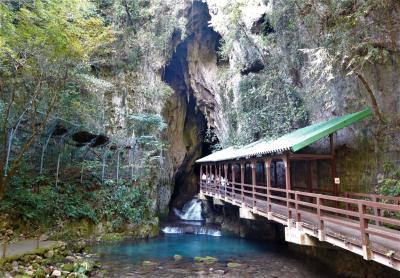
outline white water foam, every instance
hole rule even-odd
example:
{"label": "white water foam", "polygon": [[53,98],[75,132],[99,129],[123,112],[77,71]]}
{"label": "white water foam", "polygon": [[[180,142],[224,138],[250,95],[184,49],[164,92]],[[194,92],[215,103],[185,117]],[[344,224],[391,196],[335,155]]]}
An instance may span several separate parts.
{"label": "white water foam", "polygon": [[189,233],[187,228],[186,230],[184,227],[173,227],[167,226],[163,228],[162,227],[162,231],[167,234],[183,234],[187,233],[202,235],[217,236],[222,236],[222,232],[216,229],[204,227],[197,227],[193,229],[191,228],[190,228]]}
{"label": "white water foam", "polygon": [[175,208],[174,209],[175,214],[181,219],[184,220],[193,220],[198,221],[203,220],[202,214],[202,210],[201,201],[197,199],[192,199],[190,202],[186,203],[181,211]]}

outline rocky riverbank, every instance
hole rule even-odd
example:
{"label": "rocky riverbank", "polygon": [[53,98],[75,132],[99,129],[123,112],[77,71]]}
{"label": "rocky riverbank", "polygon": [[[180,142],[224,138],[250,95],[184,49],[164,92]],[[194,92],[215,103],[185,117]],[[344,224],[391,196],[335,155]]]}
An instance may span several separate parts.
{"label": "rocky riverbank", "polygon": [[94,255],[87,252],[87,243],[83,241],[68,244],[61,241],[50,248],[38,248],[26,254],[9,257],[5,259],[0,260],[0,277],[18,277],[22,278],[33,277],[37,278],[52,277],[82,278],[95,276],[98,277],[103,277],[104,275],[100,264],[93,259]]}
{"label": "rocky riverbank", "polygon": [[186,258],[179,255],[175,255],[169,259],[156,261],[144,261],[140,264],[135,265],[115,262],[105,262],[103,266],[105,271],[107,271],[107,277],[127,277],[131,278],[142,277],[239,277],[274,277],[287,278],[322,277],[326,278],[338,276],[326,274],[326,270],[322,270],[315,266],[309,264],[305,264],[300,261],[293,258],[285,258],[285,264],[282,266],[282,257],[279,255],[269,255],[256,257],[238,258],[233,258],[230,260],[219,260],[218,258],[208,256],[204,257]]}

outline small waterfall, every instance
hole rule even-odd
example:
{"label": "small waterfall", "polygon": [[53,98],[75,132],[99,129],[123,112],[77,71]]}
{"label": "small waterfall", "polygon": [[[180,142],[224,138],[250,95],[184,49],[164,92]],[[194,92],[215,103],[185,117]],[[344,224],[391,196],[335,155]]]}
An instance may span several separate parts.
{"label": "small waterfall", "polygon": [[101,176],[102,184],[104,184],[105,173],[106,163],[107,154],[107,150],[105,150],[103,154],[102,161],[102,172]]}
{"label": "small waterfall", "polygon": [[43,173],[44,158],[46,150],[50,140],[53,133],[53,130],[48,136],[43,145],[41,157],[40,170],[40,175],[44,174]]}
{"label": "small waterfall", "polygon": [[161,148],[159,159],[160,168],[162,169],[163,167],[163,151]]}
{"label": "small waterfall", "polygon": [[67,133],[63,135],[62,136],[59,142],[59,147],[60,149],[58,155],[57,161],[56,176],[56,181],[55,185],[57,188],[59,181],[59,174],[61,158],[63,152],[65,147],[64,142],[64,138],[69,134]]}
{"label": "small waterfall", "polygon": [[15,135],[23,119],[25,114],[28,110],[26,108],[20,116],[15,127],[16,128],[11,128],[10,135],[9,135],[7,151],[6,157],[6,161],[4,169],[4,176],[7,176],[8,169],[11,152],[11,150],[14,138],[15,138]]}
{"label": "small waterfall", "polygon": [[213,236],[222,236],[222,235],[221,231],[220,231],[216,229],[209,228],[203,227],[201,227],[196,234],[210,235]]}
{"label": "small waterfall", "polygon": [[162,231],[163,232],[167,234],[181,234],[185,233],[183,227],[172,227],[166,226],[168,227],[165,227],[161,229]]}
{"label": "small waterfall", "polygon": [[116,171],[116,182],[118,186],[119,179],[120,163],[120,151],[121,150],[117,149],[117,164],[116,168],[117,166]]}
{"label": "small waterfall", "polygon": [[5,167],[4,168],[4,176],[7,176],[9,160],[10,156],[12,143],[13,139],[14,129],[12,128],[9,135],[7,151]]}
{"label": "small waterfall", "polygon": [[218,236],[222,236],[222,232],[214,228],[202,227],[193,226],[179,227],[175,227],[167,226],[161,229],[165,234],[194,234],[201,235]]}
{"label": "small waterfall", "polygon": [[130,170],[130,179],[132,185],[133,179],[133,152],[131,148],[130,148],[128,152],[128,166]]}
{"label": "small waterfall", "polygon": [[202,213],[202,208],[201,201],[197,199],[192,199],[190,202],[186,203],[181,211],[175,208],[174,209],[175,214],[181,219],[184,220],[192,220],[199,221],[203,220]]}

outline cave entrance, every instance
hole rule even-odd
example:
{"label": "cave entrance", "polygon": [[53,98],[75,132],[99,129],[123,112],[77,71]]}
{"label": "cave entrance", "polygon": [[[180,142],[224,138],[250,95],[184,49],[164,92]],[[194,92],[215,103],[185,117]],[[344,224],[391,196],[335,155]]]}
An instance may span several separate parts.
{"label": "cave entrance", "polygon": [[[199,158],[211,153],[212,145],[216,143],[205,140],[209,124],[205,116],[199,107],[199,103],[196,99],[192,85],[196,81],[192,80],[193,76],[193,63],[201,63],[201,59],[193,62],[192,56],[200,57],[204,54],[217,56],[216,50],[220,40],[220,35],[207,25],[211,18],[209,12],[207,4],[199,1],[194,1],[192,6],[187,8],[186,15],[188,22],[186,27],[187,37],[183,40],[179,41],[180,33],[175,31],[172,37],[172,43],[178,42],[172,55],[165,68],[163,76],[163,81],[170,85],[174,92],[170,99],[172,109],[166,114],[169,127],[171,145],[176,144],[170,148],[178,161],[174,175],[174,187],[170,203],[170,207],[176,207],[180,208],[197,194],[199,190],[198,184],[200,172],[200,167],[194,162]],[[180,140],[174,140],[178,136]]]}

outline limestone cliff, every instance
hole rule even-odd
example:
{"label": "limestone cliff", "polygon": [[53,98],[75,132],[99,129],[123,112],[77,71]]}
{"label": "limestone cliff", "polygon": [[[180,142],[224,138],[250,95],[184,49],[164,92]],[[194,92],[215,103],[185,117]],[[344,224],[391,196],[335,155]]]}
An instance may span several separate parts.
{"label": "limestone cliff", "polygon": [[[296,128],[306,124],[307,120],[312,123],[377,105],[384,118],[383,123],[377,114],[364,122],[338,132],[335,138],[338,150],[338,171],[343,181],[342,190],[371,191],[376,183],[378,174],[384,172],[384,165],[398,165],[400,153],[399,134],[399,105],[400,101],[399,54],[398,40],[394,42],[394,46],[388,53],[387,59],[378,62],[366,64],[358,71],[350,71],[330,62],[330,54],[321,47],[323,39],[312,35],[312,28],[318,31],[319,22],[310,20],[301,8],[294,1],[291,6],[281,1],[224,1],[206,0],[210,15],[210,28],[206,21],[207,15],[197,7],[206,6],[196,1],[186,15],[192,18],[188,25],[191,34],[186,40],[187,47],[186,72],[183,78],[188,89],[186,93],[195,98],[197,108],[206,118],[208,127],[213,129],[220,142],[229,142],[229,137],[233,137],[244,127],[230,118],[232,113],[240,117],[243,101],[243,93],[241,87],[246,79],[268,80],[273,75],[280,75],[301,100],[293,109],[302,109],[308,114],[306,121],[289,121],[290,128]],[[221,57],[216,48],[221,46],[221,41],[229,43],[229,49],[223,49],[226,58]],[[269,125],[270,130],[279,129],[279,118],[271,118]],[[275,108],[274,114],[285,105],[290,107],[290,102]],[[264,102],[265,106],[269,105],[272,100]],[[367,80],[367,85],[363,83],[363,79]],[[280,117],[289,117],[283,113]],[[373,91],[373,99],[369,91]]]}

